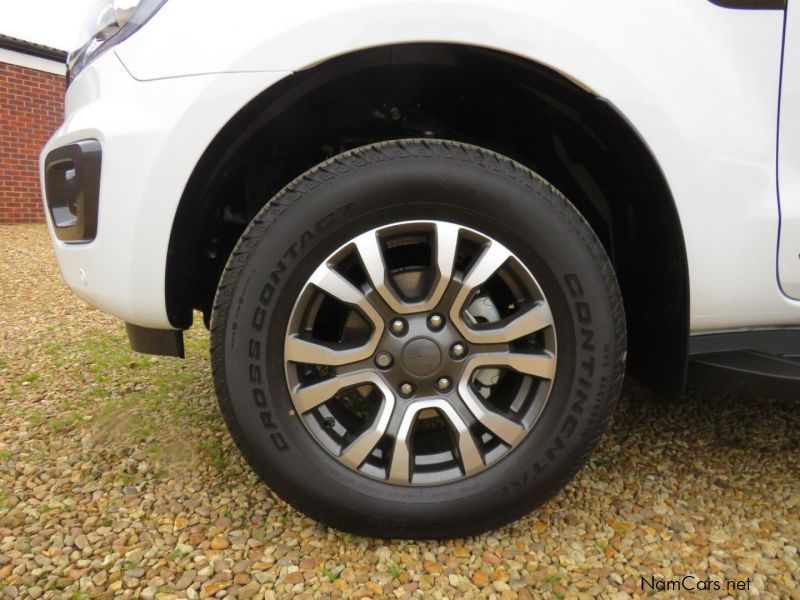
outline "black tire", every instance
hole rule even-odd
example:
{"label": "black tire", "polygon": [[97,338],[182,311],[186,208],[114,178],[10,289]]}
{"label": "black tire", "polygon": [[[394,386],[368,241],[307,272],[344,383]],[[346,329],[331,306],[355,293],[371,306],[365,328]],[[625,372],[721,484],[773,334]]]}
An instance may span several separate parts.
{"label": "black tire", "polygon": [[[211,356],[214,382],[221,410],[233,438],[251,467],[278,495],[302,512],[334,527],[362,535],[391,538],[442,538],[471,535],[506,524],[543,504],[569,482],[591,453],[613,411],[622,384],[626,346],[624,312],[615,274],[601,243],[573,205],[537,174],[505,157],[474,146],[440,140],[405,140],[380,143],[346,152],[308,171],[271,199],[247,228],[229,259],[217,291],[211,323]],[[499,462],[464,479],[433,486],[399,486],[367,477],[344,466],[316,442],[293,409],[284,371],[283,346],[291,310],[311,271],[340,246],[368,228],[409,219],[449,219],[488,234],[514,252],[534,275],[548,298],[558,333],[558,363],[548,402],[529,434]]]}

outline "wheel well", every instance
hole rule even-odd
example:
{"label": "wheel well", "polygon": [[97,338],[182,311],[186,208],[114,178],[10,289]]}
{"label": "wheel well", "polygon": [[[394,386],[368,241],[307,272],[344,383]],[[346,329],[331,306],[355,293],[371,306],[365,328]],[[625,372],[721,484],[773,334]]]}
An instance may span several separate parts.
{"label": "wheel well", "polygon": [[201,309],[208,321],[219,276],[240,234],[259,209],[291,180],[318,163],[345,150],[378,141],[415,137],[443,138],[475,144],[509,156],[540,174],[569,198],[591,224],[615,265],[625,301],[629,339],[629,370],[639,381],[668,394],[683,390],[687,361],[689,293],[684,238],[671,193],[656,160],[633,127],[608,102],[547,67],[515,56],[481,48],[446,44],[410,44],[370,49],[336,58],[289,76],[251,101],[223,128],[198,162],[181,199],[171,235],[166,275],[167,305],[170,320],[175,327],[189,327],[192,308]]}

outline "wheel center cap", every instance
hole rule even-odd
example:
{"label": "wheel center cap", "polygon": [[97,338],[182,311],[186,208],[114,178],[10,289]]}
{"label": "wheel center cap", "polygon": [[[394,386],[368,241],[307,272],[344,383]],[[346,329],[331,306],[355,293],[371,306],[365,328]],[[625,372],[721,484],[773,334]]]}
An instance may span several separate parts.
{"label": "wheel center cap", "polygon": [[420,337],[409,341],[404,348],[402,356],[403,364],[408,372],[418,377],[428,376],[438,369],[441,363],[442,357],[441,351],[436,343],[429,339]]}

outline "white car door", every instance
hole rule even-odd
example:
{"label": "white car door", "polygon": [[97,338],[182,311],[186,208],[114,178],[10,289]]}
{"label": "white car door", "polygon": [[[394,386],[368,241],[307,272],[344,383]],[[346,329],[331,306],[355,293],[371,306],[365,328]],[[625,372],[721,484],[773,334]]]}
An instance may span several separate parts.
{"label": "white car door", "polygon": [[780,202],[780,228],[778,270],[780,283],[784,293],[793,298],[800,298],[800,1],[788,2],[785,20],[781,86],[778,147],[778,191]]}

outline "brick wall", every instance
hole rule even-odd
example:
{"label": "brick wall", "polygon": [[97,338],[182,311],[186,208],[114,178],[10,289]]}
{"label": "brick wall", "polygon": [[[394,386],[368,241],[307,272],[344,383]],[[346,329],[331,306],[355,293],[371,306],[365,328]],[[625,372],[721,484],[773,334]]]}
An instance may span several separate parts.
{"label": "brick wall", "polygon": [[63,76],[0,62],[0,224],[40,222],[44,220],[38,172],[38,159],[41,148],[63,120],[64,80]]}

